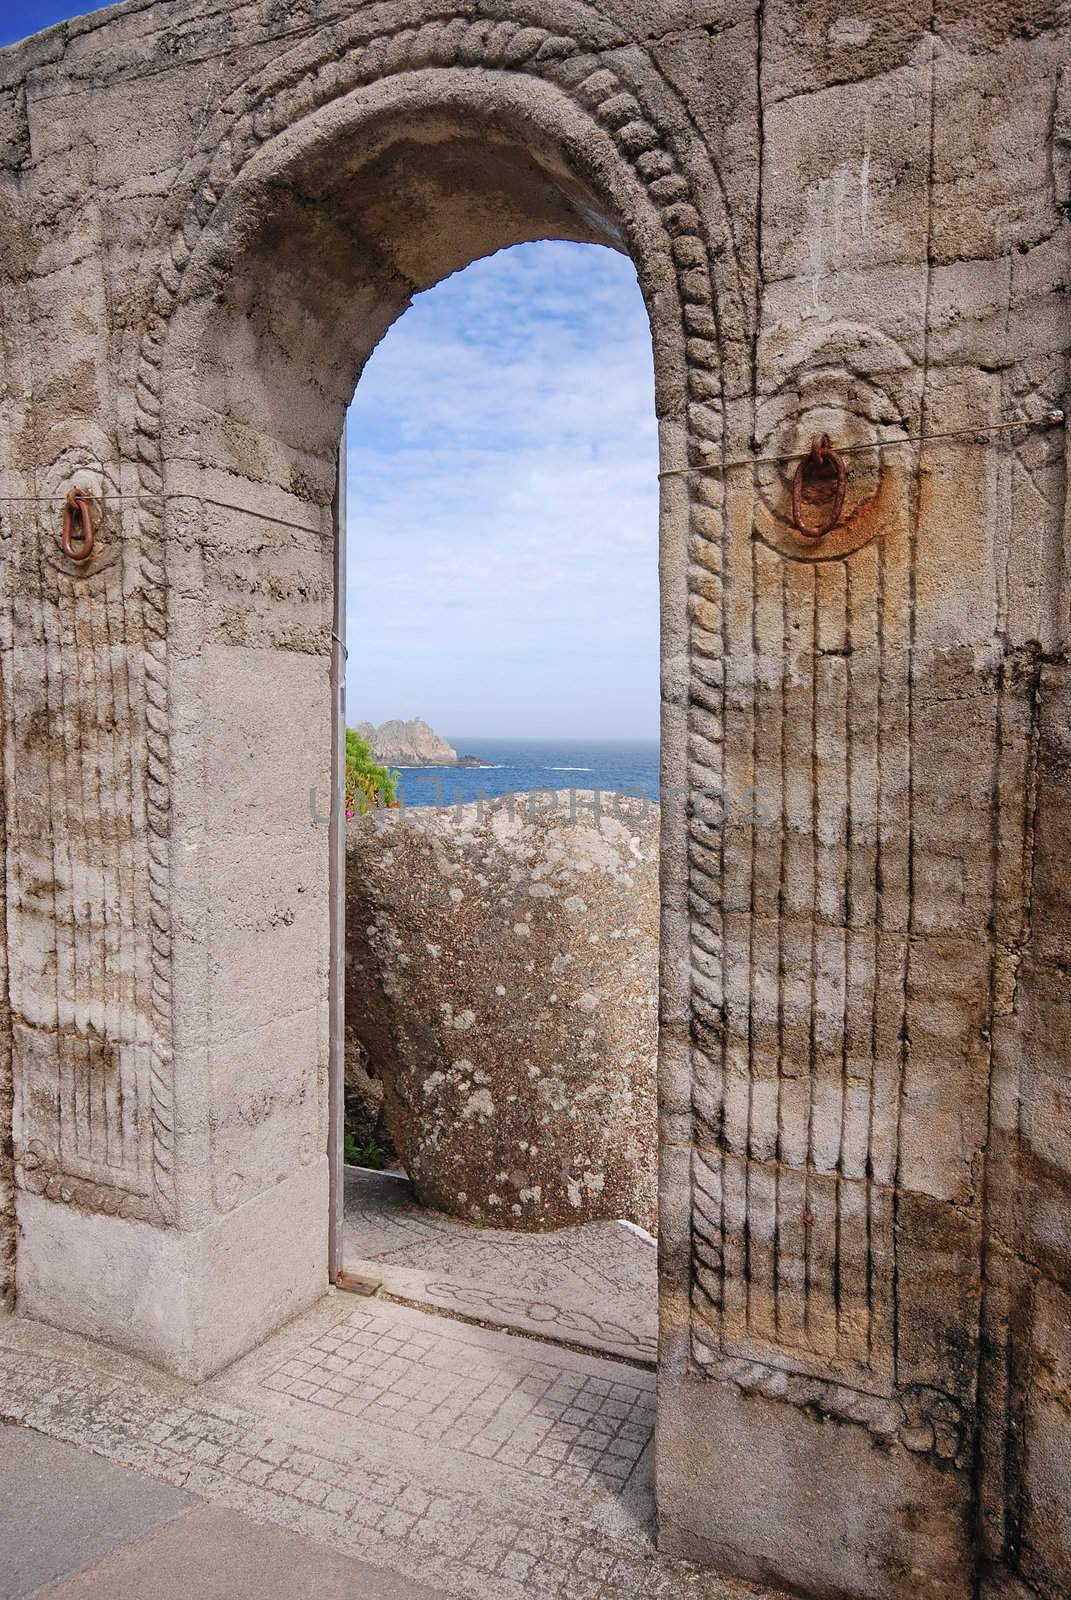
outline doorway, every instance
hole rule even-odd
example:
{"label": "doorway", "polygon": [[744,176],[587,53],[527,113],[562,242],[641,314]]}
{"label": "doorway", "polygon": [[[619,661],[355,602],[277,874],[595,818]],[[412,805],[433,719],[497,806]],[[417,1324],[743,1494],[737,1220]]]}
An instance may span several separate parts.
{"label": "doorway", "polygon": [[364,763],[347,786],[347,871],[342,1120],[345,1207],[340,1254],[346,1280],[374,1284],[395,1299],[653,1366],[656,1352],[658,867],[657,456],[649,325],[631,262],[603,246],[543,242],[516,246],[475,263],[423,294],[383,340],[363,373],[348,421],[346,619],[352,650],[347,685],[350,755]]}

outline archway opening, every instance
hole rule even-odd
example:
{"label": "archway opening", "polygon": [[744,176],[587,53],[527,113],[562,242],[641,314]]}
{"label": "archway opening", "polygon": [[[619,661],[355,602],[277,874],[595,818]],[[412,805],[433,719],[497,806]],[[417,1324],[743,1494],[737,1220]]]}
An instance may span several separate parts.
{"label": "archway opening", "polygon": [[657,454],[648,320],[630,259],[595,245],[527,243],[479,261],[422,296],[383,340],[360,381],[348,425],[347,700],[351,756],[346,876],[346,1273],[404,1300],[653,1364],[656,1348],[658,901],[658,739]]}
{"label": "archway opening", "polygon": [[[173,729],[171,807],[178,829],[195,847],[176,858],[177,955],[203,976],[202,1005],[176,1013],[175,1050],[199,1053],[206,1066],[188,1113],[193,1138],[206,1146],[204,1166],[182,1165],[178,1211],[201,1217],[207,1202],[255,1232],[262,1213],[278,1240],[231,1346],[309,1303],[342,1266],[342,863],[341,760],[331,771],[332,683],[343,675],[336,573],[339,444],[347,407],[371,352],[420,292],[509,246],[549,240],[610,247],[633,261],[653,333],[655,395],[662,463],[682,458],[685,433],[684,332],[671,239],[656,225],[645,185],[611,134],[574,101],[533,80],[441,71],[403,75],[296,123],[256,154],[218,202],[187,266],[168,330],[161,434],[175,649],[168,670],[175,700],[212,701],[207,724]],[[661,493],[662,761],[680,771],[684,751],[687,496],[676,478]],[[661,871],[662,965],[660,1051],[666,1050],[665,1019],[684,1015],[684,864],[679,846],[682,792],[662,804],[662,830],[675,844]],[[228,906],[241,895],[244,939],[234,940]],[[682,1233],[667,1261],[683,1283],[686,1265]]]}

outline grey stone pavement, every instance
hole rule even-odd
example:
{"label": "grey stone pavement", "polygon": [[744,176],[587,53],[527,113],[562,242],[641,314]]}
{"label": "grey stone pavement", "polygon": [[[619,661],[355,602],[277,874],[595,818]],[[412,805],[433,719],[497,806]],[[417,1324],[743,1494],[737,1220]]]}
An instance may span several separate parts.
{"label": "grey stone pavement", "polygon": [[0,1600],[169,1600],[293,1600],[294,1596],[315,1595],[320,1600],[443,1600],[442,1593],[318,1545],[304,1536],[264,1524],[74,1446],[13,1425],[0,1425]]}
{"label": "grey stone pavement", "polygon": [[591,1223],[540,1234],[477,1227],[421,1208],[407,1179],[349,1166],[346,1170],[344,1256],[348,1270],[379,1280],[391,1297],[597,1352],[616,1355],[654,1367],[657,1354],[657,1247],[654,1239],[622,1222]]}
{"label": "grey stone pavement", "polygon": [[651,1441],[655,1377],[644,1369],[394,1304],[332,1291],[315,1307],[213,1380],[193,1386],[91,1343],[14,1316],[0,1316],[0,1418],[23,1426],[2,1430],[0,1600],[42,1594],[77,1600],[201,1600],[345,1595],[353,1600],[737,1600],[758,1592],[657,1556],[652,1545]]}

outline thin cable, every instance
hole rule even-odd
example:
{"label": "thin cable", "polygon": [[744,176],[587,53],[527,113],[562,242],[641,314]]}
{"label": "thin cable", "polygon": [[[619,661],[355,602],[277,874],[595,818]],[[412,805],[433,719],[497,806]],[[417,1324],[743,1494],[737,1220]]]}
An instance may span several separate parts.
{"label": "thin cable", "polygon": [[[148,490],[137,494],[104,494],[98,502],[105,507],[121,502],[139,502],[151,497],[160,501],[195,500],[202,504],[250,515],[261,521],[267,521],[292,530],[313,534],[320,532],[315,527],[261,511],[254,511],[250,506],[220,501],[210,497],[183,492],[166,493]],[[65,503],[66,495],[41,497],[25,496],[0,496],[0,503],[47,504]]]}
{"label": "thin cable", "polygon": [[[1060,426],[1066,419],[1062,409],[1053,409],[1036,418],[1021,418],[997,424],[968,427],[927,434],[906,434],[897,439],[872,441],[838,447],[841,454],[890,449],[913,443],[924,443],[1012,430],[1018,428],[1038,428]],[[170,492],[145,490],[134,494],[107,494],[102,497],[102,504],[143,501],[147,498],[167,501],[184,499],[243,513],[301,531],[316,532],[314,528],[231,502],[224,502],[191,492]],[[776,465],[805,459],[809,450],[778,456],[757,456],[740,458],[727,462],[662,470],[656,475],[660,478],[726,471],[745,466]],[[0,495],[0,503],[48,504],[66,501],[66,491],[52,496]]]}
{"label": "thin cable", "polygon": [[[0,503],[14,503],[37,504],[64,503],[66,499],[66,492],[51,496],[40,496],[6,495],[0,496]],[[143,498],[142,494],[131,495],[109,494],[103,497],[102,503],[113,504],[120,501],[136,501]],[[186,496],[176,496],[181,499]],[[159,496],[164,499],[169,497]]]}
{"label": "thin cable", "polygon": [[[895,448],[911,443],[921,443],[987,434],[1019,428],[1057,427],[1065,422],[1065,413],[1059,409],[1054,409],[1037,418],[1022,418],[997,424],[971,427],[926,434],[907,434],[895,439],[871,441],[859,444],[838,446],[839,453],[844,454]],[[740,458],[724,463],[713,463],[663,470],[658,473],[659,479],[670,477],[722,472],[745,466],[778,465],[806,459],[811,447],[807,450],[779,456],[756,456]]]}

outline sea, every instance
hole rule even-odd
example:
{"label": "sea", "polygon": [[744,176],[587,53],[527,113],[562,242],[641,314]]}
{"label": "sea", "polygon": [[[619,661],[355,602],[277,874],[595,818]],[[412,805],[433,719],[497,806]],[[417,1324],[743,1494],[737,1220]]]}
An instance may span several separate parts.
{"label": "sea", "polygon": [[399,798],[405,807],[452,807],[485,799],[489,801],[515,794],[545,793],[547,806],[569,806],[569,791],[598,791],[609,800],[617,794],[657,803],[659,794],[659,745],[657,740],[517,740],[445,735],[460,756],[473,755],[487,764],[479,768],[449,767],[400,768]]}

